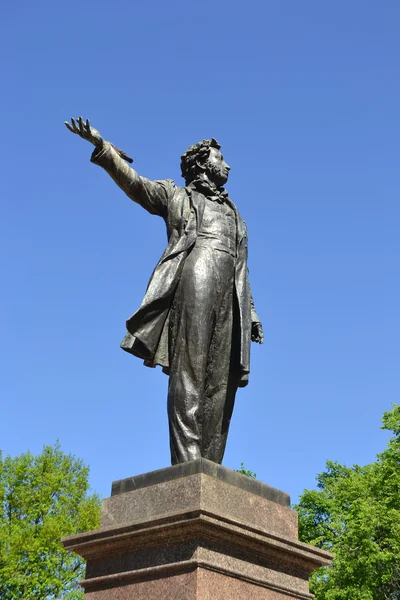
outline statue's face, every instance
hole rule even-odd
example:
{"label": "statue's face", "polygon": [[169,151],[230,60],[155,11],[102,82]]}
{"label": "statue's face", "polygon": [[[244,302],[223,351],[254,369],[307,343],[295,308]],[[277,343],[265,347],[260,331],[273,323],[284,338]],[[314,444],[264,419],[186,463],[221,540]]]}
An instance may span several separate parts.
{"label": "statue's face", "polygon": [[213,183],[219,187],[224,185],[227,181],[230,168],[224,159],[220,151],[215,148],[211,147],[209,156],[206,163],[206,173],[208,177]]}

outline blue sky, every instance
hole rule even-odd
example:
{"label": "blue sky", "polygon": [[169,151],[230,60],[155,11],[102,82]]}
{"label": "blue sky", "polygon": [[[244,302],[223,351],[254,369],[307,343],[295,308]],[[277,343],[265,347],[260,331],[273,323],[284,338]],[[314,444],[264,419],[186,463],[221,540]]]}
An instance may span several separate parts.
{"label": "blue sky", "polygon": [[216,137],[232,170],[227,188],[249,227],[250,277],[257,309],[264,323],[265,346],[252,346],[251,385],[238,393],[224,464],[237,469],[242,461],[265,482],[290,493],[294,501],[304,487],[310,487],[328,459],[365,465],[383,448],[388,436],[379,429],[381,414],[399,400],[400,324],[399,310],[400,210],[399,206],[400,6],[397,1],[376,2],[265,1],[135,2],[7,2],[3,5],[0,33],[1,97],[0,184],[3,212],[0,227],[2,293],[0,300],[0,393],[3,400],[0,448],[13,456],[29,449],[34,453],[59,438],[63,449],[82,458],[91,468],[91,487],[104,496],[109,495],[111,481],[169,465],[165,375],[120,350],[126,318],[138,308],[149,277],[166,243],[164,223],[128,200],[103,171],[89,162],[91,146],[68,132],[62,122],[71,116],[87,116],[105,137],[134,157],[137,172],[155,179],[170,177],[180,184],[179,158],[189,145],[207,137]]}

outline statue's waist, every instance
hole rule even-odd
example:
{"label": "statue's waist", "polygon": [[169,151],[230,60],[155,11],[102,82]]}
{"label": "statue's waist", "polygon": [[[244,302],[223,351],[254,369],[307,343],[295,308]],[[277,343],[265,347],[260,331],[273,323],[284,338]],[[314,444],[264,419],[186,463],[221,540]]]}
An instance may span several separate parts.
{"label": "statue's waist", "polygon": [[223,236],[220,238],[207,234],[199,233],[196,242],[195,247],[221,251],[230,254],[234,258],[236,258],[236,239],[234,243],[234,241],[227,237]]}

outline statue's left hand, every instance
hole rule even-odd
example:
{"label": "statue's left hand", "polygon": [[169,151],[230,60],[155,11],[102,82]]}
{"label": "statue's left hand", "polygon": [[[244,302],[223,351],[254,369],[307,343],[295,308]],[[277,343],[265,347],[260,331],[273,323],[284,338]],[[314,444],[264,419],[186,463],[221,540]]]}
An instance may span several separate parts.
{"label": "statue's left hand", "polygon": [[89,118],[85,122],[81,116],[76,120],[71,117],[71,124],[66,121],[64,122],[67,128],[73,133],[77,134],[82,138],[88,141],[97,147],[102,147],[104,142],[104,141],[99,131],[94,128],[90,125]]}
{"label": "statue's left hand", "polygon": [[259,322],[252,323],[251,339],[252,341],[257,343],[262,344],[264,340],[264,335],[262,325],[260,322]]}

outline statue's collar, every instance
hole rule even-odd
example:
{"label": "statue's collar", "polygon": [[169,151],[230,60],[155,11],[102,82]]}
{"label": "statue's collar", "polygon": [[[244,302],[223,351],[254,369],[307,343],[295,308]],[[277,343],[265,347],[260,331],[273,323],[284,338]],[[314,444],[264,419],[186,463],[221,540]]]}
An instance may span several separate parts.
{"label": "statue's collar", "polygon": [[222,203],[227,200],[228,196],[228,192],[222,187],[218,188],[212,185],[208,180],[201,179],[197,179],[188,184],[187,188],[190,192],[194,190],[202,194],[206,197],[212,200],[219,201],[217,202]]}

